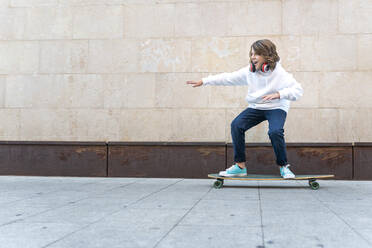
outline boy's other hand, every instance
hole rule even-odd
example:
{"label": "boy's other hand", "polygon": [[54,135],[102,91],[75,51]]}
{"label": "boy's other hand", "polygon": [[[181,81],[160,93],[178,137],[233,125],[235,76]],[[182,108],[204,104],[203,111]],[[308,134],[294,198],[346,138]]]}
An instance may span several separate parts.
{"label": "boy's other hand", "polygon": [[263,101],[267,101],[276,99],[280,99],[280,95],[279,92],[277,92],[275,93],[263,96],[262,99]]}
{"label": "boy's other hand", "polygon": [[194,87],[198,87],[202,85],[203,85],[203,81],[202,80],[198,81],[197,82],[195,81],[187,81],[186,84],[191,84],[193,88]]}

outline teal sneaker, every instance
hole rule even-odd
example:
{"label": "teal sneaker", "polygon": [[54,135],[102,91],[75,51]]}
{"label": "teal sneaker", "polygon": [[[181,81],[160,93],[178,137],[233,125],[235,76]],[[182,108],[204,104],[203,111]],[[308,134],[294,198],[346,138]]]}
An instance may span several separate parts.
{"label": "teal sneaker", "polygon": [[295,176],[293,172],[287,167],[291,166],[288,164],[285,166],[280,166],[280,173],[283,178],[295,178]]}
{"label": "teal sneaker", "polygon": [[234,176],[245,176],[247,175],[247,171],[246,168],[242,169],[236,164],[234,164],[229,168],[224,171],[220,171],[219,174],[221,176],[229,177]]}

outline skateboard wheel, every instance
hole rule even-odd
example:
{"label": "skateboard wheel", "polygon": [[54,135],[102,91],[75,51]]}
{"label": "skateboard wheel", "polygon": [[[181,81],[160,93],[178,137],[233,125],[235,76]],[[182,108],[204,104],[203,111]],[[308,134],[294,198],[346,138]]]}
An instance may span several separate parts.
{"label": "skateboard wheel", "polygon": [[308,183],[311,188],[311,184],[317,180],[314,179],[309,179]]}
{"label": "skateboard wheel", "polygon": [[222,187],[223,185],[223,180],[216,180],[214,183],[214,188],[218,189]]}
{"label": "skateboard wheel", "polygon": [[315,190],[319,189],[319,183],[318,183],[314,181],[313,182],[309,182],[310,186],[313,190]]}

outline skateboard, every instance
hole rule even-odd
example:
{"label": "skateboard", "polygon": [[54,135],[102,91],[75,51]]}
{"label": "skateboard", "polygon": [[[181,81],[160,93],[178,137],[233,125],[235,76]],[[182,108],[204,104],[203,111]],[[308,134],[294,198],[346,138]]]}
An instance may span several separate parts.
{"label": "skateboard", "polygon": [[225,180],[308,180],[309,185],[311,189],[315,190],[319,189],[319,183],[315,181],[318,179],[331,178],[335,176],[333,175],[298,175],[297,174],[295,178],[285,179],[278,175],[270,175],[252,174],[245,176],[231,177],[227,177],[221,176],[218,174],[208,174],[208,177],[217,179],[214,183],[213,187],[218,189],[223,187],[224,181]]}

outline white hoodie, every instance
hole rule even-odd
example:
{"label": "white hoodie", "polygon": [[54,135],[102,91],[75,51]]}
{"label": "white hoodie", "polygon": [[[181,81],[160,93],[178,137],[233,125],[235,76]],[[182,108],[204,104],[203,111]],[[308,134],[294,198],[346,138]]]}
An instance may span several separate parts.
{"label": "white hoodie", "polygon": [[[207,77],[202,79],[204,85],[248,85],[248,92],[245,100],[249,103],[248,107],[262,110],[281,109],[288,112],[290,105],[290,101],[297,101],[303,94],[303,89],[299,83],[294,78],[291,74],[285,71],[278,61],[274,70],[273,71],[263,72],[259,71],[254,73],[249,71],[249,66],[243,68],[237,71],[230,73],[223,73]],[[262,101],[262,97],[269,94],[276,93],[277,91],[280,95],[280,99],[266,101]]]}

